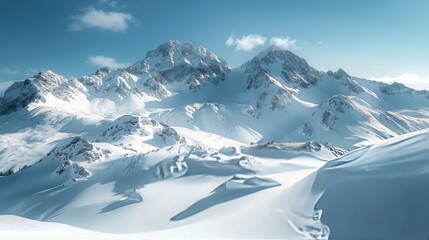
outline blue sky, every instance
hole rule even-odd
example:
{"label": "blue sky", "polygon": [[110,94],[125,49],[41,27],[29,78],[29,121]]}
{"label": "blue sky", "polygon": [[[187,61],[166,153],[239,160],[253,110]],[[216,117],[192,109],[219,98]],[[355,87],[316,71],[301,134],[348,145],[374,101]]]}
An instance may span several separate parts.
{"label": "blue sky", "polygon": [[335,70],[341,67],[352,75],[366,77],[376,77],[384,81],[396,80],[412,84],[422,84],[429,81],[429,1],[423,0],[362,0],[358,1],[344,0],[269,0],[233,0],[200,1],[194,0],[132,0],[128,1],[110,0],[75,0],[71,1],[45,0],[32,1],[24,0],[0,0],[0,81],[22,79],[40,70],[50,69],[67,77],[92,73],[102,65],[121,66],[143,59],[147,51],[170,39],[189,41],[204,46],[227,61],[233,67],[239,66],[272,43],[282,44],[298,55],[305,58],[312,66],[320,70]]}

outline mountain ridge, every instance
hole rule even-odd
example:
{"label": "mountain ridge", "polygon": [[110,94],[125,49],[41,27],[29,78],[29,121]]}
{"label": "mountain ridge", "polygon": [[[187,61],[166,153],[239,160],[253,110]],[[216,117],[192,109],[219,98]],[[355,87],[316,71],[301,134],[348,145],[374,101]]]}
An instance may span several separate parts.
{"label": "mountain ridge", "polygon": [[[324,142],[349,150],[357,147],[362,143],[376,139],[382,139],[429,127],[427,111],[411,110],[429,107],[429,91],[416,91],[399,84],[389,85],[351,76],[343,70],[323,72],[312,68],[306,61],[290,51],[273,47],[269,47],[239,67],[231,69],[226,62],[202,46],[195,46],[189,42],[169,41],[146,53],[146,58],[128,67],[120,68],[100,68],[94,74],[68,79],[51,71],[45,71],[23,81],[16,82],[7,89],[0,102],[0,120],[22,114],[33,113],[32,118],[40,118],[39,122],[44,125],[50,115],[60,118],[64,129],[69,129],[76,125],[87,129],[88,122],[113,121],[124,115],[135,115],[153,118],[154,120],[172,127],[183,127],[220,135],[247,144],[253,142],[264,143],[272,141],[281,142],[298,142],[309,141]],[[339,99],[337,108],[320,107]],[[346,113],[339,108],[351,108]],[[347,104],[351,98],[356,104]],[[413,111],[421,111],[417,114],[411,113]],[[9,122],[5,126],[13,124]]]}

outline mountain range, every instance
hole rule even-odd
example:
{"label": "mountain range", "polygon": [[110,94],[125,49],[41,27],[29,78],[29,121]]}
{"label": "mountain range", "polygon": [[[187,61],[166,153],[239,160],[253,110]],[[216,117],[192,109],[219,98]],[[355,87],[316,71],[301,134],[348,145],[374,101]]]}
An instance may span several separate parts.
{"label": "mountain range", "polygon": [[[67,78],[51,71],[45,71],[21,81],[14,82],[0,99],[0,187],[5,192],[0,197],[0,213],[16,215],[38,220],[59,222],[98,231],[124,233],[156,232],[167,229],[167,234],[183,233],[195,228],[208,229],[199,222],[205,219],[215,226],[243,221],[238,215],[252,206],[237,201],[245,196],[252,203],[261,199],[259,191],[277,193],[281,187],[295,188],[279,174],[290,171],[291,181],[310,184],[320,178],[320,192],[334,181],[325,175],[344,162],[357,164],[363,153],[375,145],[395,149],[387,141],[400,145],[400,138],[426,139],[429,126],[429,91],[412,89],[398,83],[388,84],[351,76],[343,70],[323,72],[311,67],[306,60],[285,49],[271,46],[238,68],[232,68],[222,59],[203,47],[187,42],[169,41],[146,53],[143,59],[128,67],[120,68],[103,67],[92,74],[76,78]],[[265,236],[270,226],[276,229],[270,237],[298,237],[327,238],[330,229],[320,222],[313,197],[309,210],[307,219],[289,218],[286,229],[281,230],[279,213],[258,229],[244,233],[249,225],[229,231],[227,236]],[[273,209],[262,208],[261,212],[253,210],[242,215],[253,219],[252,223],[262,223],[256,219],[261,214],[269,214]],[[219,211],[226,216],[220,217],[206,209],[223,206],[227,202],[232,203]],[[341,223],[331,217],[326,221],[336,226]],[[293,175],[295,170],[305,173],[301,178]],[[125,219],[130,219],[126,226],[118,224]],[[341,170],[331,176],[342,176]],[[293,216],[289,208],[283,212]]]}

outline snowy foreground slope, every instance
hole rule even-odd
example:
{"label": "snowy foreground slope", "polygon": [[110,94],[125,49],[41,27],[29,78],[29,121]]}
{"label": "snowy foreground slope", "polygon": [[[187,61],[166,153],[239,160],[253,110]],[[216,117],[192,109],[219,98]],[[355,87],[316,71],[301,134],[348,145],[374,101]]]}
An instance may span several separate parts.
{"label": "snowy foreground slope", "polygon": [[95,74],[74,78],[66,78],[50,70],[10,85],[0,100],[0,234],[21,239],[26,233],[41,239],[62,232],[69,232],[83,238],[121,239],[162,238],[323,238],[427,238],[429,226],[424,214],[428,209],[425,204],[429,195],[425,189],[428,149],[429,107],[429,92],[413,90],[400,84],[390,85],[350,76],[343,70],[322,72],[313,68],[303,59],[286,50],[270,47],[238,68],[232,69],[220,58],[206,49],[188,42],[170,41],[145,54],[145,58],[126,68],[101,68]]}
{"label": "snowy foreground slope", "polygon": [[[201,197],[201,188],[207,190],[211,184],[202,175],[196,178],[190,176],[168,181],[136,192],[116,203],[129,206],[121,211],[111,215],[104,213],[102,217],[123,219],[97,219],[86,220],[88,210],[100,208],[95,204],[89,204],[76,214],[75,219],[61,220],[85,228],[95,228],[102,231],[103,226],[96,227],[95,221],[101,221],[105,229],[114,230],[110,224],[114,225],[122,223],[122,227],[140,224],[141,230],[145,228],[149,230],[139,233],[118,235],[90,231],[58,224],[34,222],[12,216],[0,216],[0,234],[12,239],[31,236],[32,239],[53,239],[60,234],[73,234],[73,238],[86,239],[100,238],[105,239],[178,238],[202,238],[206,237],[223,238],[242,237],[246,238],[321,239],[329,236],[333,239],[344,239],[352,237],[358,239],[426,239],[429,234],[427,217],[429,194],[425,184],[429,176],[427,165],[429,153],[429,130],[424,130],[381,141],[373,145],[356,150],[340,158],[330,161],[318,170],[313,169],[321,165],[308,159],[300,159],[284,165],[278,173],[262,174],[264,178],[235,177],[216,187],[211,194]],[[184,211],[198,212],[200,208],[208,208],[203,212],[183,222],[169,222],[161,217],[176,205],[193,198],[201,198]],[[67,207],[76,209],[91,197],[94,201],[99,198],[102,186],[93,186],[94,196],[90,197],[86,194],[78,194],[74,204]],[[150,202],[154,200],[159,204],[152,204],[150,208],[158,208],[153,213],[144,207],[146,199]],[[145,215],[149,215],[152,229],[145,224]],[[273,164],[269,159],[262,161]],[[217,181],[214,176],[210,181]],[[142,200],[139,196],[145,196]]]}

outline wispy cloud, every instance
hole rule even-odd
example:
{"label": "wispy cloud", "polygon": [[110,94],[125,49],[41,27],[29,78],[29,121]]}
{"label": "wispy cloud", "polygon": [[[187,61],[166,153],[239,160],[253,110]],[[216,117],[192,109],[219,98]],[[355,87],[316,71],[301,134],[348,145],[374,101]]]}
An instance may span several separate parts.
{"label": "wispy cloud", "polygon": [[230,35],[226,42],[224,43],[228,46],[232,46],[235,42],[234,37],[233,39],[233,35]]}
{"label": "wispy cloud", "polygon": [[114,58],[99,55],[97,56],[91,56],[88,58],[88,62],[92,65],[102,67],[112,67],[116,68],[125,67],[130,65],[130,63],[120,63]]}
{"label": "wispy cloud", "polygon": [[270,44],[275,46],[279,48],[286,49],[284,50],[292,49],[296,49],[297,47],[297,41],[295,40],[293,40],[288,37],[284,38],[285,37],[272,37],[270,40]]}
{"label": "wispy cloud", "polygon": [[98,10],[93,7],[86,9],[84,13],[76,16],[72,16],[73,22],[69,25],[69,29],[73,31],[78,31],[90,28],[95,28],[120,32],[126,31],[130,23],[134,21],[134,19],[131,14],[121,12],[111,11]]}
{"label": "wispy cloud", "polygon": [[232,34],[225,43],[228,46],[235,46],[237,51],[250,51],[254,49],[256,47],[261,45],[265,45],[266,39],[266,38],[260,35],[254,35],[249,35],[243,36],[240,38],[234,38]]}
{"label": "wispy cloud", "polygon": [[401,83],[407,86],[417,89],[422,89],[429,90],[429,77],[423,77],[416,74],[415,74],[406,73],[398,76],[393,76],[375,77],[371,77],[370,79],[387,83],[391,83],[396,82]]}
{"label": "wispy cloud", "polygon": [[0,66],[0,72],[1,74],[10,75],[17,75],[21,74],[21,72],[17,66]]}

